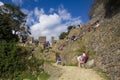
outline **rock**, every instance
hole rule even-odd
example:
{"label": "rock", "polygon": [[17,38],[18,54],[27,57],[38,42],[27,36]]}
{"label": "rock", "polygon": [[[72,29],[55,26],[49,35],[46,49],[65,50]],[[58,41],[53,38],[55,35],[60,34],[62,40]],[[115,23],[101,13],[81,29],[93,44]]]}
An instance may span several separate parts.
{"label": "rock", "polygon": [[91,68],[95,66],[94,61],[94,59],[90,59],[92,60],[87,60],[89,61],[85,64],[86,66],[86,68]]}

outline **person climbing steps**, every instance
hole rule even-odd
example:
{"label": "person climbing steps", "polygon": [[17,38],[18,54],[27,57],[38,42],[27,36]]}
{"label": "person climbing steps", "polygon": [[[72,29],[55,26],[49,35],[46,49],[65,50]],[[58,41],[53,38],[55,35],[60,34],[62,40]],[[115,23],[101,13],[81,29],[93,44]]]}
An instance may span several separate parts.
{"label": "person climbing steps", "polygon": [[61,65],[61,57],[59,55],[57,58],[57,65]]}

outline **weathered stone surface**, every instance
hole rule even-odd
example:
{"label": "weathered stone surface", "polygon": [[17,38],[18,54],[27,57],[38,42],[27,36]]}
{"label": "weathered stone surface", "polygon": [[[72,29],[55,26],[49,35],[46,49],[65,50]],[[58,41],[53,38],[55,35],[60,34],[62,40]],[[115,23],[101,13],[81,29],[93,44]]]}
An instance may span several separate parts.
{"label": "weathered stone surface", "polygon": [[88,61],[85,65],[86,68],[91,68],[95,66],[94,59],[90,59],[92,60],[88,60]]}
{"label": "weathered stone surface", "polygon": [[118,13],[118,14],[109,19],[104,19],[104,22],[100,24],[102,25],[97,29],[98,30],[94,33],[96,34],[91,35],[91,37],[88,42],[86,46],[87,46],[88,49],[93,50],[95,51],[97,55],[96,56],[95,62],[96,60],[96,66],[101,69],[112,79],[110,80],[119,80],[120,72],[120,25],[119,27],[120,23],[119,24],[120,17],[120,13]]}

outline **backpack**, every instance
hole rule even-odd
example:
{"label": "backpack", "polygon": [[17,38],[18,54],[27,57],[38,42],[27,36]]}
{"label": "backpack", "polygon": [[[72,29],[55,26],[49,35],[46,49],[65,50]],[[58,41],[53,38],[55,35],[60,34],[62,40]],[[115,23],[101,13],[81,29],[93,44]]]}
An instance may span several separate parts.
{"label": "backpack", "polygon": [[85,62],[86,58],[85,56],[82,56],[82,62]]}
{"label": "backpack", "polygon": [[90,55],[86,54],[85,62],[83,63],[87,63],[89,56]]}

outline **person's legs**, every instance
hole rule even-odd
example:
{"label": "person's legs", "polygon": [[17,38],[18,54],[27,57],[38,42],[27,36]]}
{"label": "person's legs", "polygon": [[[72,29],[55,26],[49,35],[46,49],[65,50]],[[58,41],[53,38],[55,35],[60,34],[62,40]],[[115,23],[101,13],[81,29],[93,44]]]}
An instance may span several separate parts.
{"label": "person's legs", "polygon": [[84,67],[84,61],[83,63],[81,60],[80,65],[81,68]]}
{"label": "person's legs", "polygon": [[61,65],[61,61],[57,61],[57,64],[60,65]]}
{"label": "person's legs", "polygon": [[80,61],[78,61],[78,67],[80,67]]}
{"label": "person's legs", "polygon": [[80,62],[78,60],[78,67],[80,67]]}
{"label": "person's legs", "polygon": [[82,68],[82,63],[80,63],[80,67]]}
{"label": "person's legs", "polygon": [[59,61],[59,65],[61,65],[61,61]]}

